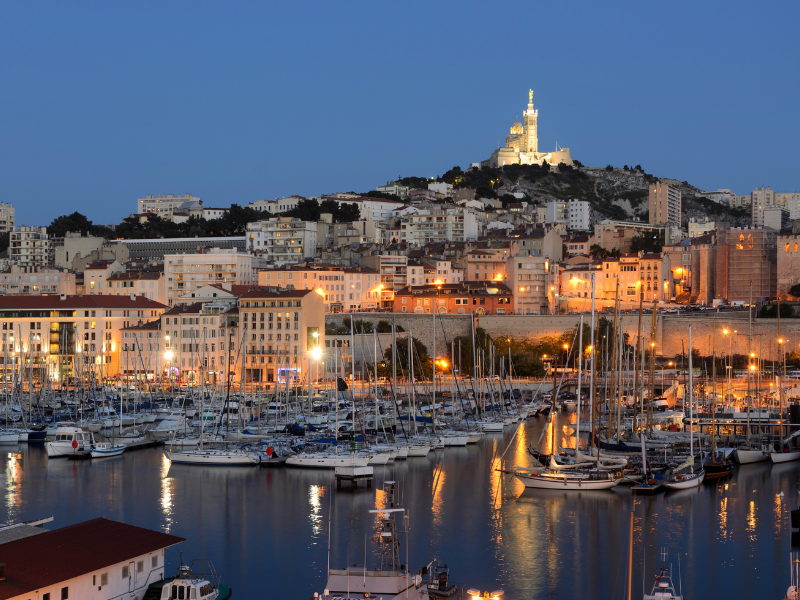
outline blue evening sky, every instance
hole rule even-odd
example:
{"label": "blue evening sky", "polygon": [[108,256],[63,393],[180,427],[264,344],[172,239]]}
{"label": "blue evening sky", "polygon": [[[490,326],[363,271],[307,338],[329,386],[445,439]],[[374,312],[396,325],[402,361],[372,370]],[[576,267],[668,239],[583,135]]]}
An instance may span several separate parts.
{"label": "blue evening sky", "polygon": [[641,164],[649,173],[681,179],[710,190],[725,186],[741,194],[765,184],[779,191],[800,191],[798,172],[799,96],[798,2],[280,2],[68,2],[5,2],[0,5],[0,200],[15,204],[18,224],[48,224],[55,216],[79,210],[98,223],[114,223],[135,210],[137,199],[149,193],[192,193],[214,207],[292,194],[311,195],[341,191],[367,191],[400,175],[439,175],[451,167],[487,158],[525,107],[530,86],[539,112],[540,149],[569,146],[573,157],[590,166]]}

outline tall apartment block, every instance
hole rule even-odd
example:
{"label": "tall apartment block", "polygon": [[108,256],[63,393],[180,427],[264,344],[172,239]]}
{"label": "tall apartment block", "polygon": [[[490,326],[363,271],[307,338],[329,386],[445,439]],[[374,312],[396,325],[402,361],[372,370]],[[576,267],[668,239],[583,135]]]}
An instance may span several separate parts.
{"label": "tall apartment block", "polygon": [[681,222],[681,194],[680,190],[665,183],[660,182],[649,185],[649,223],[653,225],[660,225],[668,223],[673,223],[680,226]]}
{"label": "tall apartment block", "polygon": [[15,210],[11,203],[0,203],[0,232],[10,232],[13,228],[15,224]]}
{"label": "tall apartment block", "polygon": [[47,266],[49,262],[49,242],[46,227],[14,226],[10,233],[9,256],[12,263],[26,268]]}

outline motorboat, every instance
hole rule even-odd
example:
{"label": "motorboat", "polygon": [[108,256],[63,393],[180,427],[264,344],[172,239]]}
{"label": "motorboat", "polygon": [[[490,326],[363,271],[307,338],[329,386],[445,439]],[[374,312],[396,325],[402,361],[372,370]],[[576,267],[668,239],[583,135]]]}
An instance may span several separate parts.
{"label": "motorboat", "polygon": [[90,451],[95,442],[92,433],[79,427],[68,426],[58,428],[53,440],[45,443],[48,458],[57,458]]}
{"label": "motorboat", "polygon": [[220,584],[220,579],[217,575],[211,562],[206,560],[196,560],[189,564],[179,566],[175,577],[152,583],[148,589],[148,594],[154,588],[160,588],[160,593],[157,597],[163,600],[175,600],[183,598],[187,600],[226,600],[230,598],[232,593],[230,588]]}
{"label": "motorboat", "polygon": [[683,600],[682,590],[676,590],[671,575],[663,564],[659,573],[656,577],[650,594],[643,594],[643,600]]}
{"label": "motorboat", "polygon": [[125,445],[116,445],[106,442],[95,443],[90,452],[92,458],[102,458],[115,456],[119,456],[125,451],[126,447]]}

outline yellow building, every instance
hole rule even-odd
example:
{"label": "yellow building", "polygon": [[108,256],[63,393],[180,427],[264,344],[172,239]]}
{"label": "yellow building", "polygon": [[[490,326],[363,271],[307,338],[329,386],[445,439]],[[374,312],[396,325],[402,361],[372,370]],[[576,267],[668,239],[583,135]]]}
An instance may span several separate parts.
{"label": "yellow building", "polygon": [[265,288],[244,294],[239,301],[239,333],[245,341],[246,354],[245,361],[245,377],[247,382],[273,382],[284,383],[288,377],[291,382],[306,382],[309,371],[316,368],[324,346],[325,322],[325,308],[322,296],[312,290]]}
{"label": "yellow building", "polygon": [[167,308],[162,304],[143,297],[94,295],[88,296],[62,296],[0,296],[0,317],[3,351],[1,359],[6,376],[22,365],[35,365],[28,372],[33,372],[34,379],[46,377],[55,382],[77,377],[95,380],[118,378],[122,365],[122,329],[143,323],[158,317]]}

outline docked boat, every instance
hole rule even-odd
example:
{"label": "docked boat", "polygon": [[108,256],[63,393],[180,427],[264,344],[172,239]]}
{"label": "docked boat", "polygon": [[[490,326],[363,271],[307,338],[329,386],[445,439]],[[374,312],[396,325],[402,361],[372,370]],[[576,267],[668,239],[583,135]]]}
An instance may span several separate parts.
{"label": "docked boat", "polygon": [[64,427],[59,427],[56,431],[53,440],[45,443],[48,458],[57,458],[90,451],[95,443],[92,433],[79,427],[69,426]]}
{"label": "docked boat", "polygon": [[114,445],[107,442],[95,443],[91,449],[90,454],[93,459],[117,456],[121,455],[125,451],[126,447],[125,445]]}
{"label": "docked boat", "polygon": [[255,453],[245,451],[237,449],[233,450],[217,449],[199,449],[197,450],[191,450],[169,451],[165,452],[166,457],[173,463],[178,464],[189,464],[215,466],[252,466],[260,463],[260,457]]}
{"label": "docked boat", "polygon": [[736,448],[733,453],[733,460],[740,464],[748,464],[765,461],[769,459],[769,450],[763,447],[759,449],[748,445]]}
{"label": "docked boat", "polygon": [[519,467],[511,473],[524,484],[526,488],[541,489],[572,490],[605,490],[618,486],[622,479],[611,472],[605,473],[590,473],[561,471],[557,472],[541,469],[529,469]]}
{"label": "docked boat", "polygon": [[772,452],[768,454],[772,463],[776,464],[800,460],[800,451],[784,449],[783,451],[777,452]]}
{"label": "docked boat", "polygon": [[[145,599],[149,597],[158,598],[162,600],[177,600],[182,598],[188,600],[228,600],[232,594],[231,588],[220,584],[220,578],[216,573],[211,562],[204,560],[200,561],[196,560],[188,565],[180,565],[175,577],[152,583],[145,594]],[[151,593],[161,591],[157,596]]]}
{"label": "docked boat", "polygon": [[372,457],[368,455],[338,453],[330,452],[320,452],[318,453],[305,453],[299,454],[289,457],[286,461],[286,466],[314,468],[359,467],[368,465]]}

